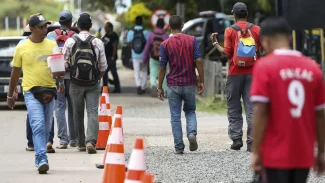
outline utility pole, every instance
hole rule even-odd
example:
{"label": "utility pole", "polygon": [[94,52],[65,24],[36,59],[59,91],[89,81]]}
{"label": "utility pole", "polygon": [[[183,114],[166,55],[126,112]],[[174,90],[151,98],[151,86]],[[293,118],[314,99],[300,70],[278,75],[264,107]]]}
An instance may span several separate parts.
{"label": "utility pole", "polygon": [[177,3],[176,8],[177,12],[176,14],[181,17],[184,22],[185,22],[185,0],[178,0]]}

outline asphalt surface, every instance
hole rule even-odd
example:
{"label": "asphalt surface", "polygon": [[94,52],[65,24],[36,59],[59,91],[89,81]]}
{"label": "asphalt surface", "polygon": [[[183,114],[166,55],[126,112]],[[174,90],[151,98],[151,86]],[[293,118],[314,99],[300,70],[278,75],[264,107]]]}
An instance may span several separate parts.
{"label": "asphalt surface", "polygon": [[[173,141],[169,119],[170,116],[167,101],[162,102],[147,95],[138,97],[135,93],[136,89],[134,86],[133,75],[131,71],[122,69],[119,71],[122,84],[122,94],[110,94],[111,104],[113,113],[117,105],[123,105],[123,122],[125,134],[125,155],[128,160],[135,138],[140,137],[145,138],[146,171],[154,173],[156,182],[167,183],[249,183],[253,175],[250,169],[250,153],[246,152],[246,147],[244,146],[241,151],[229,151],[230,141],[227,134],[227,117],[222,115],[197,112],[198,128],[198,137],[199,149],[195,152],[189,152],[188,147],[188,143],[184,134],[184,139],[186,146],[185,155],[175,155],[173,152]],[[75,148],[69,148],[65,150],[56,149],[56,154],[48,154],[50,167],[50,171],[45,175],[39,175],[34,165],[34,152],[26,152],[25,149],[27,141],[25,123],[27,113],[23,106],[13,111],[7,109],[6,106],[2,106],[0,112],[0,144],[3,146],[0,149],[0,183],[18,183],[22,182],[31,183],[56,183],[60,182],[75,183],[90,183],[101,182],[104,170],[96,169],[95,164],[102,161],[104,151],[100,151],[96,154],[90,155],[84,152],[80,152]],[[311,177],[309,182],[316,183],[325,182],[324,177],[318,178]],[[184,133],[185,134],[185,124],[184,115],[182,115]],[[59,144],[56,136],[54,147]]]}

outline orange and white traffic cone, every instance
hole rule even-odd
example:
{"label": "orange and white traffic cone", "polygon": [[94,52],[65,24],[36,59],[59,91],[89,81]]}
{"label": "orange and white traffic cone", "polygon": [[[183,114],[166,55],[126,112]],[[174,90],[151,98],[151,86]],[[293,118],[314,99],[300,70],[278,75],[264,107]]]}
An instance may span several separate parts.
{"label": "orange and white traffic cone", "polygon": [[142,176],[141,183],[154,183],[154,179],[153,175],[149,173],[146,173]]}
{"label": "orange and white traffic cone", "polygon": [[[122,121],[122,117],[121,119],[122,113],[122,106],[117,106],[116,111],[114,117],[113,123],[111,127],[110,134],[109,136],[110,136],[112,132],[112,128],[113,129],[115,125],[114,121],[115,123],[116,118],[119,118],[121,122],[121,126],[117,128],[121,128],[122,132],[123,139],[124,137],[123,132]],[[102,164],[98,163],[97,165],[96,163],[96,167],[100,169],[103,169],[105,164],[107,154],[109,145],[109,142],[107,141],[106,147],[104,155]],[[109,138],[108,136],[108,140]]]}
{"label": "orange and white traffic cone", "polygon": [[110,104],[109,91],[107,86],[103,86],[102,96],[104,96],[106,101],[107,107],[107,109],[110,109]]}
{"label": "orange and white traffic cone", "polygon": [[108,150],[105,161],[104,174],[102,183],[123,183],[125,179],[125,162],[124,147],[124,143],[121,126],[121,120],[120,118],[116,118],[115,124],[109,137],[107,146]]}
{"label": "orange and white traffic cone", "polygon": [[100,104],[98,112],[98,116],[99,128],[97,140],[96,147],[96,149],[101,150],[105,150],[105,149],[107,142],[108,137],[110,132],[111,125],[112,125],[108,115],[106,101],[104,96],[101,96],[100,100]]}
{"label": "orange and white traffic cone", "polygon": [[123,123],[122,116],[123,110],[122,106],[117,106],[115,114],[113,117],[113,120],[112,125],[114,126],[115,119],[117,118],[121,118],[122,125],[122,129],[123,137],[124,137]]}
{"label": "orange and white traffic cone", "polygon": [[144,142],[143,138],[136,138],[133,150],[132,151],[128,167],[128,169],[125,181],[124,183],[141,183],[141,179],[145,172],[144,153]]}

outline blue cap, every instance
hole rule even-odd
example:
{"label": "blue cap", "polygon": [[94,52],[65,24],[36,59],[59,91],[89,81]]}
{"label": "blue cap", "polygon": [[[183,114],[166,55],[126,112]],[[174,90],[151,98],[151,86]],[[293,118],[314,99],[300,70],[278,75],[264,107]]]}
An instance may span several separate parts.
{"label": "blue cap", "polygon": [[59,17],[59,23],[61,23],[66,22],[72,20],[73,17],[71,12],[67,10],[63,10],[65,11],[60,12]]}

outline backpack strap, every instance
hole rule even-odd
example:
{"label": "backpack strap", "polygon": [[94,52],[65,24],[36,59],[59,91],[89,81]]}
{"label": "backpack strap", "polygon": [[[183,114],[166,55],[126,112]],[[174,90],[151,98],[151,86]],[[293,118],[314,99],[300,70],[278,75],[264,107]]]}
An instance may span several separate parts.
{"label": "backpack strap", "polygon": [[241,31],[242,30],[238,25],[234,24],[235,25],[231,25],[231,29],[232,28],[236,31]]}
{"label": "backpack strap", "polygon": [[63,32],[59,29],[55,29],[55,31],[57,35],[61,35],[62,33]]}
{"label": "backpack strap", "polygon": [[67,35],[70,37],[74,34],[75,34],[75,32],[71,30],[70,30]]}
{"label": "backpack strap", "polygon": [[248,30],[249,30],[255,25],[251,23],[248,23],[245,29],[245,30],[247,34]]}

